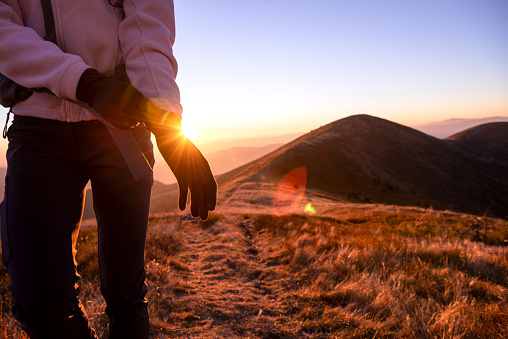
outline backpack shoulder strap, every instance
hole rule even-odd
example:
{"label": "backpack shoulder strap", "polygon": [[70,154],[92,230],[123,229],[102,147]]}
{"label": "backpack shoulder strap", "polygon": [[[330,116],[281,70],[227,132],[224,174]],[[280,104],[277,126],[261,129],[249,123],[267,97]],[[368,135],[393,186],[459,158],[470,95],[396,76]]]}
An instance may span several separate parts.
{"label": "backpack shoulder strap", "polygon": [[56,44],[57,44],[56,39],[56,34],[55,25],[52,7],[51,2],[51,0],[40,0],[44,17],[45,28],[46,34],[45,40],[52,42]]}

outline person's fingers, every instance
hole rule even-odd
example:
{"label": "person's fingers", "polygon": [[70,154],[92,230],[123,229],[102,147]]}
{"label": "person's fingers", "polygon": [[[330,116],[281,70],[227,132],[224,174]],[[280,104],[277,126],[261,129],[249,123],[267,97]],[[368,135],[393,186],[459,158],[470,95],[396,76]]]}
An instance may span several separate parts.
{"label": "person's fingers", "polygon": [[[195,153],[192,160],[193,186],[194,190],[198,193],[197,203],[198,213],[201,220],[206,220],[208,216],[207,199],[207,192],[206,177],[200,162],[199,153]],[[191,190],[191,196],[193,193]]]}
{"label": "person's fingers", "polygon": [[198,217],[199,215],[199,196],[198,191],[194,185],[190,190],[191,192],[191,202],[190,206],[191,214],[193,217]]}
{"label": "person's fingers", "polygon": [[186,184],[180,184],[179,182],[179,198],[178,200],[179,204],[179,208],[181,211],[185,210],[187,200],[188,192],[188,188]]}
{"label": "person's fingers", "polygon": [[[206,199],[202,199],[200,202],[199,209],[199,215],[200,219],[204,221],[205,220],[208,218],[208,210],[206,202]],[[206,197],[206,193],[202,192],[205,194],[201,194],[201,195]]]}
{"label": "person's fingers", "polygon": [[207,205],[207,210],[212,211],[216,208],[217,195],[217,185],[215,179],[211,170],[208,162],[204,156],[200,154],[199,160],[205,180],[206,189]]}
{"label": "person's fingers", "polygon": [[206,220],[208,216],[207,194],[206,187],[206,186],[204,182],[199,186],[199,203],[198,207],[199,209],[199,215],[202,220]]}
{"label": "person's fingers", "polygon": [[206,221],[208,218],[208,212],[206,209],[201,216],[200,214],[200,218],[202,221]]}
{"label": "person's fingers", "polygon": [[208,181],[207,179],[208,185],[209,199],[208,203],[209,203],[210,210],[214,210],[216,206],[217,200],[218,188],[217,183],[211,171],[210,170]]}
{"label": "person's fingers", "polygon": [[175,175],[177,179],[179,187],[179,210],[185,210],[188,195],[190,192],[190,212],[193,217],[198,217],[203,220],[207,219],[210,211],[215,210],[217,199],[217,185],[214,177],[207,160],[193,143],[183,138],[184,143],[179,142],[175,145],[175,139],[171,139],[165,144],[157,127],[152,130],[156,136],[157,144],[167,163]]}
{"label": "person's fingers", "polygon": [[215,210],[217,198],[217,185],[214,179],[212,177],[212,180],[207,180],[206,186],[207,185],[206,191],[207,197],[207,209],[211,211]]}

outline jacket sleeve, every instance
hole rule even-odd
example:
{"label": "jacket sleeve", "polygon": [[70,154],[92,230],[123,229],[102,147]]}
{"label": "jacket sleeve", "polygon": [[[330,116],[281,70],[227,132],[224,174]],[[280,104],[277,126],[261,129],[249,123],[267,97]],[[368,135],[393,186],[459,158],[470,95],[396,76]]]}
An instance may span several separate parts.
{"label": "jacket sleeve", "polygon": [[155,103],[158,107],[178,114],[182,113],[179,90],[175,80],[177,72],[177,63],[173,53],[172,47],[174,43],[175,33],[174,5],[172,0],[124,0],[123,5],[125,16],[119,27],[119,40],[124,55],[127,74],[133,86]]}
{"label": "jacket sleeve", "polygon": [[[80,76],[88,66],[79,56],[62,52],[59,47],[50,42],[45,41],[34,29],[23,26],[21,12],[17,6],[17,1],[3,0],[0,3],[0,72],[19,84],[29,88],[47,88],[59,97],[76,99],[76,89]],[[42,17],[42,8],[39,13]]]}

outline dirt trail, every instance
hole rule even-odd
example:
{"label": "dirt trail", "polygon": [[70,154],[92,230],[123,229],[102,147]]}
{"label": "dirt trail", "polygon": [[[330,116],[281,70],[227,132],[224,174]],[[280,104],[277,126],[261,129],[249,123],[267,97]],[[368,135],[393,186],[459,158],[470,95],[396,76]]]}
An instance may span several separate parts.
{"label": "dirt trail", "polygon": [[287,337],[287,329],[282,332],[280,328],[285,307],[280,299],[282,290],[288,283],[287,273],[278,267],[277,257],[278,245],[262,233],[256,232],[252,220],[238,217],[234,219],[222,218],[212,226],[192,220],[183,220],[175,230],[183,245],[175,259],[181,269],[172,269],[170,274],[172,283],[172,297],[170,301],[170,315],[154,338],[272,338]]}

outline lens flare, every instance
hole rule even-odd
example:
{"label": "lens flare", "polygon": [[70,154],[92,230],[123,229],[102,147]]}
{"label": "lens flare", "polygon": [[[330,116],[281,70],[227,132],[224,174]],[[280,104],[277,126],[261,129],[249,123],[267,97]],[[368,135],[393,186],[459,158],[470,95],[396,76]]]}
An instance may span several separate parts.
{"label": "lens flare", "polygon": [[315,209],[312,205],[313,204],[309,203],[305,206],[304,211],[304,212],[312,214],[316,214],[316,210]]}
{"label": "lens flare", "polygon": [[301,208],[300,205],[305,193],[307,178],[307,171],[305,166],[302,166],[291,171],[282,177],[282,178],[277,184],[273,202],[272,213],[274,215],[279,216],[297,212]]}

